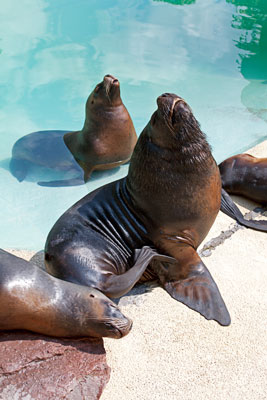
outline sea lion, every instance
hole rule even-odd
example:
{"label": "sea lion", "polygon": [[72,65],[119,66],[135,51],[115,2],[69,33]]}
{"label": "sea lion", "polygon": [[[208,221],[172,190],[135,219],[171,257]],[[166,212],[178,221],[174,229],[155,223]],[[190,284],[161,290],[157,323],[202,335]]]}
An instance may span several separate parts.
{"label": "sea lion", "polygon": [[20,182],[24,180],[31,165],[36,165],[52,169],[71,172],[74,178],[47,182],[37,182],[42,186],[62,186],[79,185],[89,180],[92,170],[101,170],[114,168],[129,161],[137,139],[136,133],[130,116],[120,97],[120,85],[118,79],[110,75],[106,75],[101,83],[97,85],[90,95],[86,103],[86,117],[82,131],[72,132],[60,130],[34,132],[19,139],[14,145],[12,151],[12,158],[10,164],[10,171]]}
{"label": "sea lion", "polygon": [[130,116],[120,97],[120,85],[118,79],[110,75],[106,75],[101,83],[98,84],[88,98],[86,105],[86,117],[83,129],[77,132],[70,132],[64,136],[64,141],[70,151],[74,156],[79,165],[83,168],[85,182],[89,179],[90,175],[93,170],[100,170],[113,168],[129,161],[137,140],[137,136]]}
{"label": "sea lion", "polygon": [[223,188],[229,193],[244,196],[256,202],[267,204],[267,158],[258,158],[248,154],[239,154],[226,159],[221,163],[219,165]]}
{"label": "sea lion", "polygon": [[98,290],[63,281],[53,277],[33,264],[0,249],[0,330],[24,329],[50,336],[61,337],[106,337],[119,338],[126,335],[131,329],[132,321],[124,316],[116,305]]}
{"label": "sea lion", "polygon": [[216,284],[196,251],[212,225],[220,208],[221,198],[221,183],[219,171],[206,139],[190,108],[184,100],[176,95],[165,93],[157,99],[158,108],[153,114],[148,124],[140,135],[131,159],[128,176],[97,189],[76,203],[59,218],[48,235],[45,247],[45,263],[47,271],[58,278],[96,288],[109,297],[118,297],[130,290],[136,282],[157,279],[171,296],[197,311],[208,319],[214,319],[222,325],[230,325],[230,317]]}

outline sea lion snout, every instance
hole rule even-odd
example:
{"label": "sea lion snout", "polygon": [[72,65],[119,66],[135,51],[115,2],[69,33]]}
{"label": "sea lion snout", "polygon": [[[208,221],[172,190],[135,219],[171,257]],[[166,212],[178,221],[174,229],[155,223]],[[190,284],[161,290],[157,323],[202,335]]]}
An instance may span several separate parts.
{"label": "sea lion snout", "polygon": [[186,103],[184,99],[180,97],[175,94],[169,93],[165,93],[163,94],[157,98],[157,103],[159,110],[162,110],[165,114],[166,116],[166,111],[168,110],[167,114],[171,114],[172,115],[175,105],[181,102],[185,104],[186,106]]}
{"label": "sea lion snout", "polygon": [[104,95],[108,101],[110,103],[114,106],[118,105],[121,103],[120,92],[120,85],[119,80],[115,77],[109,74],[108,74],[104,76],[103,81],[103,89]]}
{"label": "sea lion snout", "polygon": [[132,327],[132,320],[126,317],[120,310],[113,302],[109,302],[105,304],[103,319],[103,327],[106,332],[101,335],[115,338],[120,338],[127,335],[130,331]]}
{"label": "sea lion snout", "polygon": [[113,80],[115,79],[116,80],[118,79],[116,78],[112,75],[111,74],[107,74],[104,76],[104,81],[105,79],[109,79],[109,78]]}
{"label": "sea lion snout", "polygon": [[[132,327],[133,321],[125,317],[120,319],[114,323],[105,322],[105,326],[108,327],[108,324],[111,330],[114,335],[113,338],[121,338],[127,335],[130,331]],[[109,335],[107,336],[111,337],[110,332],[109,330]]]}
{"label": "sea lion snout", "polygon": [[115,77],[109,74],[108,74],[104,76],[103,80],[106,84],[111,85],[113,84],[114,86],[114,84],[118,86],[119,86],[119,80]]}
{"label": "sea lion snout", "polygon": [[[115,96],[120,98],[120,85],[119,80],[115,77],[109,74],[108,74],[104,76],[103,81],[96,85],[95,89],[91,95],[88,99],[88,101],[93,94],[94,101],[96,98],[96,96],[101,98],[102,100],[101,99],[102,102],[104,98],[108,98],[109,101],[113,100],[115,100],[110,98],[110,95]],[[92,101],[90,102],[88,103],[92,103]]]}
{"label": "sea lion snout", "polygon": [[173,102],[178,96],[174,94],[170,93],[164,93],[158,97],[157,100],[158,109],[160,110],[167,107],[169,108]]}
{"label": "sea lion snout", "polygon": [[159,97],[159,98],[164,97],[162,98],[170,97],[175,98],[179,97],[175,94],[171,93],[164,93],[160,96]]}
{"label": "sea lion snout", "polygon": [[170,128],[178,122],[180,113],[189,108],[187,104],[184,99],[172,93],[165,93],[163,94],[157,98],[158,112],[166,122],[166,123]]}

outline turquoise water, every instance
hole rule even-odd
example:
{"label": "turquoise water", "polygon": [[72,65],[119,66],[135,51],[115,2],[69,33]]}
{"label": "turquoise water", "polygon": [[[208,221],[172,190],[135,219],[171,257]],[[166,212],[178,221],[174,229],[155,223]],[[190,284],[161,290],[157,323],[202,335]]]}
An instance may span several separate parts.
{"label": "turquoise water", "polygon": [[115,75],[120,81],[122,98],[132,117],[138,135],[155,109],[157,96],[164,92],[173,92],[182,96],[191,106],[213,148],[215,158],[219,162],[234,153],[240,152],[265,139],[267,135],[267,0],[171,0],[167,1],[135,0],[11,0],[1,3],[0,18],[0,83],[1,87],[0,106],[0,170],[1,248],[24,248],[38,250],[43,248],[46,236],[55,221],[69,206],[93,189],[109,181],[127,175],[127,166],[108,172],[95,175],[89,183],[82,186],[62,188],[39,187],[36,183],[41,175],[54,175],[51,171],[32,171],[23,182],[19,183],[11,174],[8,167],[13,144],[19,138],[31,132],[41,130],[79,130],[83,126],[85,101],[95,85],[107,74]]}

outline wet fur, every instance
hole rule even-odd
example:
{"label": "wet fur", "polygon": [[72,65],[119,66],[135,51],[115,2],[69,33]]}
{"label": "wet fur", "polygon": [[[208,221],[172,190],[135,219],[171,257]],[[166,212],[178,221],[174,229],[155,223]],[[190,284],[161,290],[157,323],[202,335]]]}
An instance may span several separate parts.
{"label": "wet fur", "polygon": [[[181,207],[192,210],[192,206],[188,203],[188,199],[192,194],[192,186],[195,188],[202,188],[207,178],[210,174],[212,164],[216,165],[211,153],[211,148],[206,139],[206,135],[201,131],[199,123],[195,119],[189,106],[184,104],[180,104],[178,127],[174,130],[173,126],[170,125],[168,116],[170,112],[170,107],[164,107],[164,121],[166,125],[172,133],[172,135],[166,134],[166,138],[159,146],[156,142],[150,135],[150,122],[142,132],[137,143],[132,157],[127,180],[128,184],[135,193],[142,192],[142,195],[148,198],[153,194],[164,193],[164,201],[172,203],[177,200],[177,191],[182,188],[185,200]],[[196,174],[197,169],[200,173]]]}

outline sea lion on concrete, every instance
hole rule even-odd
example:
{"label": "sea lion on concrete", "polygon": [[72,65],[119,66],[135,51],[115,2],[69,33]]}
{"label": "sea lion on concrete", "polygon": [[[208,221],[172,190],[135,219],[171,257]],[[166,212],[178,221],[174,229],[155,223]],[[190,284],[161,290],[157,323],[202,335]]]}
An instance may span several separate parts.
{"label": "sea lion on concrete", "polygon": [[258,158],[248,154],[238,154],[227,159],[220,163],[219,166],[223,187],[228,193],[240,195],[244,196],[254,201],[265,204],[267,203],[267,158]]}
{"label": "sea lion on concrete", "polygon": [[62,337],[106,337],[119,338],[126,335],[131,330],[132,322],[122,314],[117,305],[96,289],[89,288],[60,280],[53,277],[31,263],[15,256],[0,249],[0,330],[24,329],[51,336]]}
{"label": "sea lion on concrete", "polygon": [[[207,234],[215,219],[220,208],[221,196],[221,184],[219,170],[213,157],[208,143],[189,107],[184,100],[174,94],[166,93],[157,99],[158,107],[140,136],[131,158],[128,176],[97,189],[80,200],[62,215],[53,227],[48,236],[45,247],[45,262],[47,271],[56,277],[96,288],[109,297],[118,297],[130,290],[136,282],[154,279],[158,279],[163,287],[175,298],[200,313],[208,319],[214,319],[222,325],[230,325],[230,317],[216,284],[198,255],[196,250]],[[158,253],[153,250],[153,246],[157,249]]]}
{"label": "sea lion on concrete", "polygon": [[247,154],[239,154],[223,161],[219,166],[222,182],[222,186],[221,211],[238,221],[238,223],[249,228],[260,231],[267,232],[267,220],[249,220],[245,219],[241,212],[230,197],[228,193],[242,195],[250,199],[263,204],[267,203],[267,158],[257,158]]}
{"label": "sea lion on concrete", "polygon": [[59,130],[34,132],[19,139],[13,146],[10,167],[11,173],[20,181],[24,180],[31,165],[36,165],[52,169],[71,172],[74,177],[70,179],[37,183],[42,186],[61,186],[80,185],[88,180],[93,170],[101,170],[114,168],[129,161],[137,139],[136,133],[130,116],[120,97],[120,85],[118,80],[110,75],[106,75],[102,82],[98,84],[88,98],[86,105],[86,116],[84,126],[81,131],[73,132]]}

